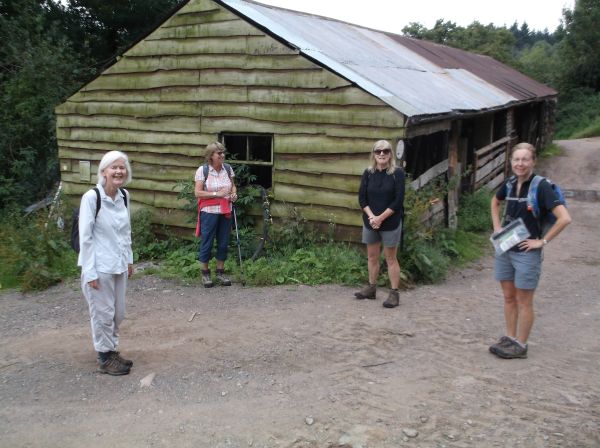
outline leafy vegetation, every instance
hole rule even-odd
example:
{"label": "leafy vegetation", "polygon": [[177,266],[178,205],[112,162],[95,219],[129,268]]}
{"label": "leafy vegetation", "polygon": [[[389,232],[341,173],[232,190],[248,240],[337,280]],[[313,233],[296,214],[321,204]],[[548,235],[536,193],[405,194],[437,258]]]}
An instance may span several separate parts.
{"label": "leafy vegetation", "polygon": [[0,265],[0,288],[10,288],[19,287],[22,291],[39,290],[44,289],[58,282],[62,279],[75,276],[78,271],[76,264],[76,254],[71,248],[64,234],[58,227],[55,222],[45,222],[48,217],[44,214],[33,214],[25,217],[19,210],[4,211],[0,216],[0,257],[3,261]]}

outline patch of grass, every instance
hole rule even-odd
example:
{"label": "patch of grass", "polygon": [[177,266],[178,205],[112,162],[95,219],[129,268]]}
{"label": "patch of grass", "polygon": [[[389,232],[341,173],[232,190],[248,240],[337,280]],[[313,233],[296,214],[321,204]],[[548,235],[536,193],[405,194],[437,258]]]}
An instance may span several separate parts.
{"label": "patch of grass", "polygon": [[556,144],[552,143],[546,147],[540,152],[539,157],[541,159],[549,159],[562,154],[563,152],[562,148]]}

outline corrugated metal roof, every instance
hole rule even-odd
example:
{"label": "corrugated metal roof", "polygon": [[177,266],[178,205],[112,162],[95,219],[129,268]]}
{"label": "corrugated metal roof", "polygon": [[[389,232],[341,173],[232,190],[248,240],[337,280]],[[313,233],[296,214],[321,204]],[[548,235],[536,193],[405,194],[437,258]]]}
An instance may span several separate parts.
{"label": "corrugated metal roof", "polygon": [[444,46],[367,28],[332,19],[270,6],[246,0],[219,0],[224,4],[330,70],[344,77],[409,117],[440,115],[497,108],[513,103],[556,95],[555,91],[507,66],[491,58]]}

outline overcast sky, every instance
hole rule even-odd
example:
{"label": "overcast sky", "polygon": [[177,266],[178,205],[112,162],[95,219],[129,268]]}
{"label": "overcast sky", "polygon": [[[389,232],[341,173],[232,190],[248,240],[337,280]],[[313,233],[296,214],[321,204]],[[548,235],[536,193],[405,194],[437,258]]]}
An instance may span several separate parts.
{"label": "overcast sky", "polygon": [[530,29],[541,31],[547,28],[552,33],[560,23],[563,8],[573,9],[574,0],[411,0],[371,0],[367,1],[345,0],[257,0],[258,2],[333,18],[375,29],[401,34],[402,28],[412,22],[418,22],[428,28],[432,28],[438,18],[454,22],[460,26],[467,26],[476,20],[485,25],[492,23],[496,26],[511,26],[516,20],[519,25],[526,21]]}

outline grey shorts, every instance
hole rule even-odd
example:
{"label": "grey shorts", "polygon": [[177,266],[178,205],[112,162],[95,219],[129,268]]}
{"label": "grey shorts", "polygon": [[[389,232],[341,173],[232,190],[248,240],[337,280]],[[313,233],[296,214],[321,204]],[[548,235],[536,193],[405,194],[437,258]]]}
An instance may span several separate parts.
{"label": "grey shorts", "polygon": [[532,250],[528,252],[518,252],[509,250],[503,254],[495,256],[495,265],[494,267],[495,279],[499,281],[513,281],[517,289],[536,289],[538,285],[541,272],[543,257],[543,250]]}
{"label": "grey shorts", "polygon": [[402,229],[402,222],[401,220],[397,228],[389,231],[372,230],[363,225],[362,236],[362,243],[367,244],[374,244],[382,241],[383,247],[397,247],[400,241]]}

